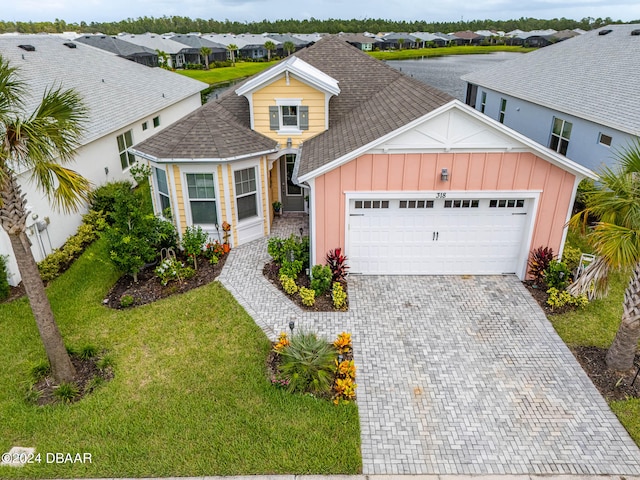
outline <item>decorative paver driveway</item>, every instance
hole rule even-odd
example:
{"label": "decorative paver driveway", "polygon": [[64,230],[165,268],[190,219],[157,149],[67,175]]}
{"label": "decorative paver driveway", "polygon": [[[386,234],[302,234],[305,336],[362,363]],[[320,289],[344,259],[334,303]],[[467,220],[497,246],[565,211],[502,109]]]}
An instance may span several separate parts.
{"label": "decorative paver driveway", "polygon": [[350,311],[346,313],[307,313],[294,306],[261,275],[262,267],[268,258],[265,239],[239,247],[233,251],[220,278],[272,340],[293,318],[297,328],[312,329],[330,338],[342,331],[352,331],[356,363],[364,474],[597,474],[640,475],[640,452],[521,283],[513,276],[464,277],[446,276],[350,276],[349,281]]}

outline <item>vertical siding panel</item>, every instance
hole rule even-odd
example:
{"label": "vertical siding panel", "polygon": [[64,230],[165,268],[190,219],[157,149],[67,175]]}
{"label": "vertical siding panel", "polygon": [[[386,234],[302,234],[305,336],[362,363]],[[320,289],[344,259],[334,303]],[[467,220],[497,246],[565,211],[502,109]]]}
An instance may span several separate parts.
{"label": "vertical siding panel", "polygon": [[273,208],[268,208],[268,198],[267,194],[268,182],[266,162],[266,158],[263,156],[259,163],[260,173],[260,184],[262,201],[263,215],[263,234],[266,236],[269,232],[269,221],[272,209]]}
{"label": "vertical siding panel", "polygon": [[517,166],[514,179],[514,188],[520,190],[528,189],[530,180],[535,162],[535,158],[533,155],[526,153],[521,153],[518,159]]}
{"label": "vertical siding panel", "polygon": [[482,190],[497,190],[498,182],[502,160],[502,154],[488,153],[485,158],[485,169],[483,173],[483,181]]}
{"label": "vertical siding panel", "polygon": [[339,225],[339,236],[336,240],[334,245],[328,248],[334,248],[339,246],[344,249],[345,245],[345,230],[346,226],[343,220],[346,206],[344,192],[356,190],[356,173],[357,175],[356,162],[351,161],[340,168],[340,190],[337,196],[339,200],[339,205],[334,215],[333,213],[335,223]]}
{"label": "vertical siding panel", "polygon": [[186,218],[185,197],[183,189],[180,169],[178,165],[173,165],[173,174],[175,186],[176,196],[179,202],[178,209],[178,219],[179,223],[182,227],[182,234],[186,228]]}
{"label": "vertical siding panel", "polygon": [[403,176],[402,187],[403,190],[418,190],[421,159],[419,154],[406,154],[405,156]]}
{"label": "vertical siding panel", "polygon": [[313,238],[311,244],[315,251],[315,258],[319,260],[322,256],[322,252],[326,252],[326,238],[327,234],[326,229],[327,213],[326,204],[329,196],[326,190],[326,177],[329,174],[318,177],[314,182],[314,203],[313,207],[315,208],[315,238]]}
{"label": "vertical siding panel", "polygon": [[371,190],[386,190],[388,186],[389,166],[389,160],[388,155],[372,155],[372,175]]}
{"label": "vertical siding panel", "polygon": [[324,215],[324,235],[325,251],[321,251],[317,252],[317,258],[324,258],[327,248],[334,248],[344,243],[344,191],[341,179],[343,166],[325,174],[324,177],[325,188]]}
{"label": "vertical siding panel", "polygon": [[403,154],[395,154],[387,156],[389,165],[388,177],[387,190],[401,190],[402,188],[404,172],[404,163],[405,159]]}
{"label": "vertical siding panel", "polygon": [[448,183],[451,190],[463,190],[467,189],[467,181],[470,159],[470,154],[466,153],[456,153],[453,159],[452,167],[449,171],[449,179]]}
{"label": "vertical siding panel", "polygon": [[506,153],[502,155],[501,167],[498,182],[498,189],[503,190],[509,190],[513,189],[519,154],[517,153]]}
{"label": "vertical siding panel", "polygon": [[438,159],[438,155],[431,153],[425,153],[421,155],[421,166],[418,187],[421,190],[433,190],[434,188],[435,180],[434,182],[435,171],[437,167]]}
{"label": "vertical siding panel", "polygon": [[486,154],[482,153],[473,153],[470,158],[468,175],[467,176],[467,180],[466,189],[471,190],[481,190],[483,187],[483,180],[485,168],[485,160]]}
{"label": "vertical siding panel", "polygon": [[371,190],[372,181],[373,173],[373,157],[370,155],[366,155],[358,158],[354,161],[356,165],[356,190]]}

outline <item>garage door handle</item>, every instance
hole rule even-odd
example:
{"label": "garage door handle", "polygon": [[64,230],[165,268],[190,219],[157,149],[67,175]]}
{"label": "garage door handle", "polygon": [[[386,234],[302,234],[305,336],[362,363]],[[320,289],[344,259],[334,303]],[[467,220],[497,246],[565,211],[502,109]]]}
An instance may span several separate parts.
{"label": "garage door handle", "polygon": [[363,216],[366,214],[350,214],[350,216]]}
{"label": "garage door handle", "polygon": [[525,212],[523,213],[512,213],[512,215],[527,215],[527,213]]}
{"label": "garage door handle", "polygon": [[432,241],[437,241],[439,236],[439,232],[433,232]]}

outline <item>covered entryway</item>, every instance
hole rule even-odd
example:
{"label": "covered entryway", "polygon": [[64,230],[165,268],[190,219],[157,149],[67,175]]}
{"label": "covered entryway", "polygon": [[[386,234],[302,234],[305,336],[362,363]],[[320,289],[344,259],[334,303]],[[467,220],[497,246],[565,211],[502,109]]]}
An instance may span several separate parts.
{"label": "covered entryway", "polygon": [[304,211],[304,192],[303,188],[293,182],[292,179],[296,156],[295,154],[287,154],[280,157],[280,182],[282,201],[282,207],[284,212],[299,212]]}
{"label": "covered entryway", "polygon": [[[485,194],[463,194],[449,198],[446,193],[426,195],[422,198],[390,198],[350,199],[349,204],[349,226],[347,236],[347,252],[353,273],[372,274],[492,274],[519,273],[528,252],[526,242],[530,229],[534,199],[525,196],[506,198],[498,196],[489,197]],[[442,198],[432,198],[438,195]]]}

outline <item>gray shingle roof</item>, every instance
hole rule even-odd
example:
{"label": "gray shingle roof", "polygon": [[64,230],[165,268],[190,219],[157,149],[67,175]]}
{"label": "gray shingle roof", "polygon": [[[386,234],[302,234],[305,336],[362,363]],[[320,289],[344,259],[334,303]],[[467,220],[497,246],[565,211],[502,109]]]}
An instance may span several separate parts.
{"label": "gray shingle roof", "polygon": [[152,55],[157,55],[156,51],[150,48],[124,41],[116,37],[98,34],[94,34],[92,35],[83,35],[75,39],[74,42],[80,42],[115,54],[124,57],[143,54]]}
{"label": "gray shingle roof", "polygon": [[[385,135],[453,100],[450,95],[408,77],[364,53],[337,37],[326,37],[310,47],[297,52],[296,56],[339,81],[340,94],[331,98],[329,106],[329,130],[305,142],[302,151],[299,175],[308,173]],[[275,148],[277,143],[250,129],[249,107],[246,97],[236,95],[235,90],[228,90],[216,102],[211,102],[192,114],[135,147],[135,149],[158,158],[204,159],[236,157]]]}
{"label": "gray shingle roof", "polygon": [[[639,29],[640,25],[611,25],[532,52],[482,71],[473,72],[462,77],[465,81],[552,109],[635,135],[640,135],[640,41],[640,36],[632,36],[631,31]],[[608,35],[598,35],[604,29],[612,30]]]}
{"label": "gray shingle roof", "polygon": [[[69,48],[63,44],[68,41],[55,36],[41,35],[0,36],[0,55],[18,69],[18,74],[28,85],[29,95],[25,98],[27,111],[31,112],[39,102],[45,90],[53,86],[75,89],[82,97],[89,110],[89,117],[85,125],[86,130],[82,142],[84,144],[150,116],[197,93],[207,87],[204,83],[158,68],[150,68],[114,55],[108,52],[77,42],[75,48]],[[31,44],[36,50],[29,52],[17,47],[21,44]]]}

